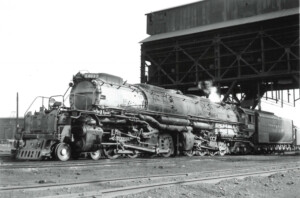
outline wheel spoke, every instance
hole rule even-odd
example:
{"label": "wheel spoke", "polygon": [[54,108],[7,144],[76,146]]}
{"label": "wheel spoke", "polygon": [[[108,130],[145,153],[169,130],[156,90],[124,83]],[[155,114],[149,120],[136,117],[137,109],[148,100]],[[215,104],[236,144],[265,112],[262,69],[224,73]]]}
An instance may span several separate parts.
{"label": "wheel spoke", "polygon": [[169,149],[169,152],[167,153],[161,153],[160,155],[164,157],[170,157],[174,152],[174,146],[172,136],[168,134],[162,134],[164,135],[160,135],[159,140],[159,148],[163,150]]}

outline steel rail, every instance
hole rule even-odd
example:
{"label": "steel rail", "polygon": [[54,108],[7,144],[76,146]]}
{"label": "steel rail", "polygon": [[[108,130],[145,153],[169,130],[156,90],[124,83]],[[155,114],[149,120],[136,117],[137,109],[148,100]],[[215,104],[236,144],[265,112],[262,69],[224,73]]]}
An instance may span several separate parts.
{"label": "steel rail", "polygon": [[[47,164],[43,163],[37,164],[39,163],[31,164],[11,164],[15,161],[12,161],[12,163],[5,164],[1,164],[0,166],[0,170],[18,169],[31,168],[51,168],[56,167],[60,168],[65,167],[71,168],[75,167],[88,166],[102,166],[123,165],[129,165],[142,163],[145,164],[151,164],[155,163],[156,164],[160,163],[161,164],[165,164],[174,163],[174,161],[166,161],[169,159],[174,159],[179,160],[175,162],[191,161],[200,159],[205,161],[205,157],[193,156],[195,157],[188,157],[176,156],[178,157],[166,158],[161,157],[149,158],[144,158],[130,159],[122,158],[113,160],[107,159],[100,159],[97,161],[92,160],[88,161],[83,161],[79,163],[71,163],[75,161],[71,161],[67,162],[53,161],[47,161]],[[81,160],[85,160],[84,158]]]}
{"label": "steel rail", "polygon": [[[61,163],[53,161],[54,162],[55,163],[51,163],[52,161],[48,161],[50,162],[46,164],[36,164],[38,163],[32,164],[1,164],[0,167],[0,171],[2,170],[19,169],[34,168],[38,169],[49,168],[62,168],[66,167],[71,168],[77,167],[108,166],[126,165],[139,164],[141,163],[146,164],[171,164],[183,162],[204,161],[207,159],[211,159],[209,156],[209,158],[197,156],[189,157],[183,158],[185,157],[179,156],[179,157],[175,157],[170,159],[177,159],[177,161],[169,161],[167,160],[171,158],[160,158],[162,159],[157,158],[149,159],[150,158],[142,159],[142,158],[134,160],[132,159],[108,160],[110,159],[101,159],[98,161],[83,161],[79,163]],[[214,157],[214,159],[224,159],[222,158]],[[285,164],[287,163],[283,163],[281,164]]]}
{"label": "steel rail", "polygon": [[[201,183],[216,182],[226,179],[241,178],[252,176],[262,176],[269,175],[274,173],[285,172],[289,170],[298,169],[299,169],[299,167],[297,167],[292,168],[287,168],[275,170],[263,171],[253,172],[249,173],[229,174],[231,175],[216,176],[203,178],[189,179],[181,181],[166,182],[162,182],[153,184],[140,185],[125,187],[120,188],[116,188],[100,191],[95,193],[91,192],[91,194],[85,196],[79,195],[71,195],[71,197],[84,197],[88,196],[99,197],[97,196],[104,197],[113,197],[121,195],[126,195],[134,193],[142,192],[148,190],[154,189],[160,187],[166,187],[178,185],[188,185]],[[69,197],[69,195],[65,196],[63,197]]]}
{"label": "steel rail", "polygon": [[135,193],[143,192],[149,190],[163,187],[167,187],[179,185],[188,185],[201,183],[205,183],[218,182],[225,179],[242,178],[252,176],[264,176],[276,173],[285,172],[289,170],[298,169],[299,169],[299,167],[295,167],[293,168],[287,168],[275,170],[263,171],[259,171],[248,173],[244,173],[232,174],[220,176],[205,177],[190,179],[188,179],[180,181],[173,181],[161,182],[152,184],[138,185],[131,186],[118,188],[114,188],[97,191],[93,191],[81,193],[66,194],[62,195],[54,196],[46,196],[43,198],[54,197],[58,198],[77,197],[102,197],[100,198],[107,197],[113,197],[123,195],[127,195]]}
{"label": "steel rail", "polygon": [[70,163],[58,164],[52,163],[49,161],[50,163],[48,164],[39,164],[39,166],[36,165],[38,164],[27,164],[29,165],[19,164],[21,165],[9,164],[5,165],[5,164],[0,165],[0,170],[16,169],[33,168],[58,168],[68,167],[69,168],[75,167],[98,166],[103,166],[122,165],[132,164],[143,163],[149,164],[156,163],[175,163],[173,162],[168,162],[154,161],[149,161],[149,159],[141,160],[136,161],[131,159],[130,161],[114,161],[104,162],[100,160],[98,161],[100,162],[90,162],[74,163]]}

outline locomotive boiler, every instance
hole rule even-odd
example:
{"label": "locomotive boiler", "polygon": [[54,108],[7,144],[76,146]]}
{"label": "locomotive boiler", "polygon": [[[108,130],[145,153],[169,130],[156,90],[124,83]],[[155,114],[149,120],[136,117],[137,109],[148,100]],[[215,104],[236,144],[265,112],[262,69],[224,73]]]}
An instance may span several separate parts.
{"label": "locomotive boiler", "polygon": [[146,84],[127,84],[122,78],[102,73],[78,73],[73,77],[73,81],[70,85],[71,89],[69,99],[70,106],[66,107],[63,103],[55,102],[46,109],[42,109],[33,115],[29,114],[25,115],[25,129],[16,138],[15,148],[13,152],[18,159],[38,159],[55,157],[60,160],[65,161],[71,157],[76,158],[83,154],[87,154],[94,159],[99,159],[102,154],[108,158],[114,159],[122,155],[134,158],[140,155],[158,155],[166,157],[181,154],[191,156],[195,154],[200,155],[212,155],[219,154],[260,152],[299,149],[299,132],[291,120],[280,118],[271,113],[254,111],[231,105],[213,103],[209,99],[193,95],[184,95],[180,90],[170,90]]}

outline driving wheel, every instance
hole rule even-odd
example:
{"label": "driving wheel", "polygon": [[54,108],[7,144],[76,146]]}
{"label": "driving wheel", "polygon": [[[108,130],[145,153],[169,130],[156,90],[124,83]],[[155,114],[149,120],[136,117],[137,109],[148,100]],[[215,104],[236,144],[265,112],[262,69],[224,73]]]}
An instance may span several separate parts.
{"label": "driving wheel", "polygon": [[219,154],[220,156],[224,156],[226,154],[226,150],[219,150]]}
{"label": "driving wheel", "polygon": [[192,150],[188,150],[190,151],[183,151],[183,154],[186,156],[191,157],[195,155],[195,152]]}
{"label": "driving wheel", "polygon": [[115,159],[119,157],[120,155],[115,152],[115,147],[111,146],[107,146],[109,147],[104,147],[103,150],[104,155],[108,158],[111,159]]}
{"label": "driving wheel", "polygon": [[164,157],[170,157],[174,152],[174,146],[172,136],[168,134],[164,134],[159,136],[159,149],[162,150],[168,150],[166,149],[170,150],[166,153],[161,153],[160,155]]}
{"label": "driving wheel", "polygon": [[200,150],[196,152],[198,153],[197,154],[200,156],[204,156],[208,153],[204,150]]}
{"label": "driving wheel", "polygon": [[132,158],[137,158],[138,156],[138,154],[134,149],[132,154],[127,154],[128,157],[134,159]]}

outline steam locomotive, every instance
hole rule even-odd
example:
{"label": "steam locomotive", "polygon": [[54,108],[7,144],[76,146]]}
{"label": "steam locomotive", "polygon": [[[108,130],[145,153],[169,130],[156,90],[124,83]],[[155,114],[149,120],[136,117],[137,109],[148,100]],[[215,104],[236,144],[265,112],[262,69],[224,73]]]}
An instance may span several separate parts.
{"label": "steam locomotive", "polygon": [[108,158],[113,159],[123,155],[132,158],[144,155],[157,155],[165,157],[182,154],[187,156],[198,155],[222,155],[236,153],[242,154],[294,150],[300,150],[300,131],[291,120],[278,117],[272,113],[245,109],[233,105],[213,103],[209,99],[193,95],[184,95],[181,91],[166,89],[146,84],[128,84],[119,77],[102,73],[77,73],[70,84],[69,107],[66,107],[64,100],[65,96],[61,96],[61,103],[53,99],[58,96],[49,98],[49,105],[47,109],[43,106],[35,113],[28,112],[25,117],[24,129],[16,135],[12,155],[19,159],[33,159],[37,160],[51,158],[55,158],[62,161],[66,161],[72,158],[76,159],[82,155],[89,155],[92,159],[97,160],[103,155]]}

